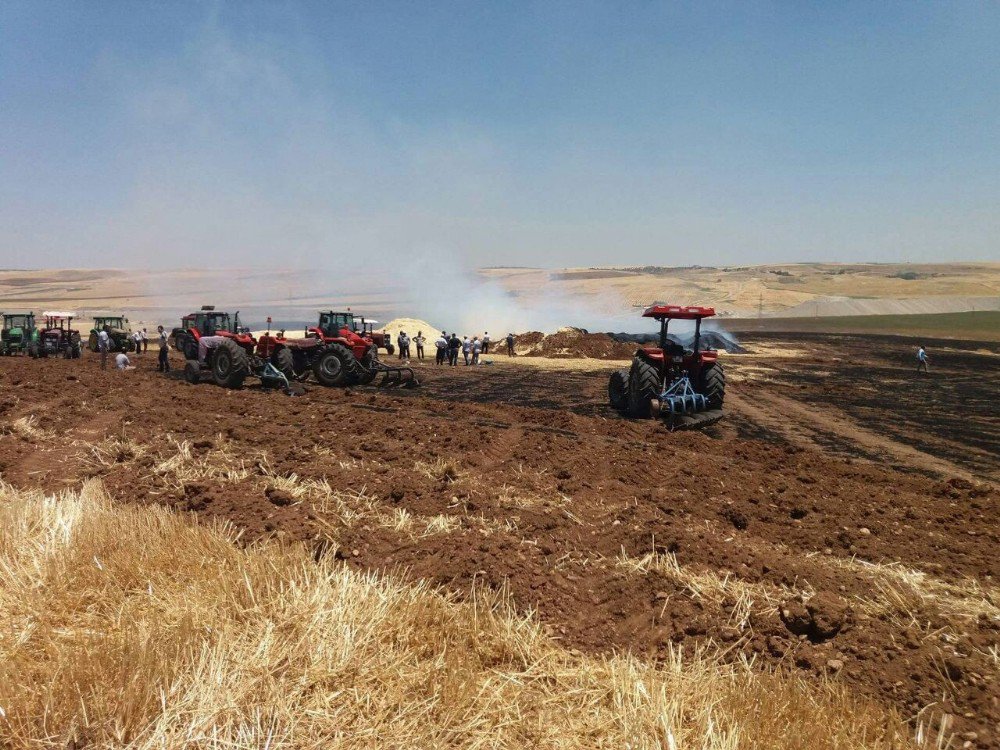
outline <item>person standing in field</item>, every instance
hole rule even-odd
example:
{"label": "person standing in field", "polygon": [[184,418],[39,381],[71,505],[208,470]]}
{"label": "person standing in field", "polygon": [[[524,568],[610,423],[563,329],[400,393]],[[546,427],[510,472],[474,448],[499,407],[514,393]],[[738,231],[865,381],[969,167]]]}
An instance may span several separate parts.
{"label": "person standing in field", "polygon": [[142,347],[142,352],[145,353],[148,351],[148,341],[147,332],[146,328],[143,328],[141,333]]}
{"label": "person standing in field", "polygon": [[111,342],[109,332],[109,326],[105,325],[98,333],[98,350],[101,356],[101,369],[106,371],[107,359]]}
{"label": "person standing in field", "polygon": [[418,331],[417,336],[413,340],[415,344],[416,348],[416,353],[418,360],[424,360],[424,348],[425,338],[422,333],[422,331]]}
{"label": "person standing in field", "polygon": [[482,353],[487,355],[489,351],[490,339],[488,332],[484,332],[484,335],[482,341]]}
{"label": "person standing in field", "polygon": [[458,338],[457,334],[454,332],[449,340],[449,362],[450,366],[457,366],[458,356],[461,346],[461,342]]}
{"label": "person standing in field", "polygon": [[410,356],[409,348],[410,340],[409,336],[407,335],[405,331],[400,331],[397,340],[399,351],[399,360],[408,360]]}
{"label": "person standing in field", "polygon": [[929,359],[927,354],[923,345],[920,345],[917,353],[917,372],[919,373],[922,371],[929,374],[929,366],[928,368]]}
{"label": "person standing in field", "polygon": [[467,335],[463,337],[462,348],[463,357],[464,357],[465,366],[468,366],[470,363],[471,347],[471,343]]}
{"label": "person standing in field", "polygon": [[445,362],[449,346],[446,332],[442,332],[440,337],[435,341],[436,351],[436,365],[443,365]]}
{"label": "person standing in field", "polygon": [[474,337],[471,345],[472,353],[472,365],[477,365],[481,362],[479,360],[482,349],[482,344],[478,337]]}
{"label": "person standing in field", "polygon": [[169,358],[168,335],[161,324],[157,327],[158,333],[159,350],[158,359],[158,364],[157,371],[166,373],[170,371],[169,362]]}
{"label": "person standing in field", "polygon": [[141,331],[137,329],[132,335],[133,340],[135,348],[135,352],[137,356],[142,353],[142,335]]}
{"label": "person standing in field", "polygon": [[515,339],[513,333],[509,333],[506,338],[507,352],[508,356],[514,356],[514,347]]}

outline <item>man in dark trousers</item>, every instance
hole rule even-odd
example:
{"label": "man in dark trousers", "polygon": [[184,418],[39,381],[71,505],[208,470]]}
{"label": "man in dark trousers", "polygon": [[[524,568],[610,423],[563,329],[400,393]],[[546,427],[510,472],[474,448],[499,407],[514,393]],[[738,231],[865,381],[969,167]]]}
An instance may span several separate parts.
{"label": "man in dark trousers", "polygon": [[484,335],[482,341],[482,354],[489,354],[490,338],[488,332],[484,332]]}
{"label": "man in dark trousers", "polygon": [[447,357],[449,344],[448,338],[446,333],[442,332],[441,336],[435,341],[436,353],[436,365],[442,365],[445,363]]}
{"label": "man in dark trousers", "polygon": [[170,371],[169,360],[168,335],[161,324],[157,327],[158,335],[159,352],[158,359],[158,364],[157,371],[166,373]]}
{"label": "man in dark trousers", "polygon": [[449,363],[452,367],[457,365],[459,352],[461,348],[461,342],[454,332],[449,339]]}
{"label": "man in dark trousers", "polygon": [[509,356],[514,356],[514,345],[515,339],[513,333],[509,333],[506,338],[507,352]]}
{"label": "man in dark trousers", "polygon": [[422,331],[418,331],[417,336],[413,340],[416,347],[416,354],[418,360],[424,360],[424,348],[425,338],[422,333]]}

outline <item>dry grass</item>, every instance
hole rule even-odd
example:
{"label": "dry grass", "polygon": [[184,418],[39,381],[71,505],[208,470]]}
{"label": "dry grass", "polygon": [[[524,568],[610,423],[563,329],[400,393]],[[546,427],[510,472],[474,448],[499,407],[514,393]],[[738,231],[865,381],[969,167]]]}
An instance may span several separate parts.
{"label": "dry grass", "polygon": [[677,583],[693,598],[731,606],[728,624],[741,630],[748,628],[753,615],[769,615],[777,612],[781,602],[810,592],[797,591],[790,588],[745,581],[729,574],[712,571],[697,572],[681,566],[673,553],[652,552],[640,558],[627,556],[624,552],[616,559],[619,566],[632,572],[644,575],[654,571]]}
{"label": "dry grass", "polygon": [[0,728],[4,748],[70,747],[121,748],[431,748],[435,747],[566,748],[912,748],[912,732],[899,718],[832,685],[810,685],[786,676],[755,672],[747,664],[723,665],[705,653],[675,653],[658,667],[629,657],[595,658],[571,654],[546,637],[533,617],[517,615],[504,596],[478,591],[462,604],[423,587],[355,573],[331,561],[315,562],[304,548],[276,544],[237,546],[229,529],[195,525],[163,508],[113,506],[96,482],[79,492],[50,497],[0,487]]}
{"label": "dry grass", "polygon": [[457,461],[439,458],[431,462],[419,461],[415,463],[414,468],[417,472],[433,480],[448,484],[455,482],[465,476],[467,472],[461,471]]}
{"label": "dry grass", "polygon": [[39,427],[36,415],[29,415],[17,419],[0,427],[0,434],[16,436],[28,441],[33,442],[37,440],[43,440],[52,437],[52,433]]}

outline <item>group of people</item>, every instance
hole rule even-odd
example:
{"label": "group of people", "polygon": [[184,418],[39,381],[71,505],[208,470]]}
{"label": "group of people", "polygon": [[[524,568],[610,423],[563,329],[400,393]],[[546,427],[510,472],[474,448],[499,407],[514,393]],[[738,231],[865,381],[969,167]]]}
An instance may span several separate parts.
{"label": "group of people", "polygon": [[[479,365],[481,355],[489,354],[491,343],[489,332],[484,332],[482,338],[475,336],[470,340],[468,336],[458,337],[457,333],[442,332],[434,343],[436,354],[436,364],[457,366],[460,353],[463,357],[465,365]],[[411,342],[415,347],[417,360],[425,359],[425,348],[426,338],[420,330],[412,340],[404,330],[397,335],[397,344],[399,352],[399,359],[405,361],[411,358],[410,348]],[[508,356],[513,356],[515,339],[511,332],[505,339]]]}
{"label": "group of people", "polygon": [[[159,346],[157,372],[170,372],[168,334],[161,324],[157,328],[157,335]],[[97,339],[98,351],[101,357],[101,370],[107,369],[108,356],[111,351],[112,343],[110,332],[110,326],[106,325],[98,332]],[[132,333],[130,337],[134,343],[136,356],[146,353],[148,349],[148,339],[147,330],[143,328]],[[125,351],[119,351],[116,355],[114,361],[116,370],[123,371],[135,368]]]}

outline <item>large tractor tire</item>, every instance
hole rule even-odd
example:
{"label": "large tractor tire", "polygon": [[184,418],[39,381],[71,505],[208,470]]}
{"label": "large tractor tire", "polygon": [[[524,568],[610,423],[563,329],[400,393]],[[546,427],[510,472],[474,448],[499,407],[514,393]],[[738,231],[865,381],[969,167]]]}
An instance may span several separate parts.
{"label": "large tractor tire", "polygon": [[649,418],[651,414],[651,400],[659,396],[661,383],[656,367],[642,359],[637,357],[633,361],[628,378],[628,385],[627,400],[629,416],[639,418]]}
{"label": "large tractor tire", "polygon": [[608,389],[609,401],[612,408],[623,413],[628,407],[628,379],[629,371],[625,369],[621,369],[612,373],[609,380]]}
{"label": "large tractor tire", "polygon": [[215,349],[212,361],[212,373],[216,383],[220,386],[233,389],[240,388],[249,372],[249,362],[247,352],[234,341],[230,339],[225,339]]}
{"label": "large tractor tire", "polygon": [[98,350],[98,334],[95,332],[91,332],[88,341],[88,349],[95,354]]}
{"label": "large tractor tire", "polygon": [[76,359],[81,358],[82,352],[82,347],[81,342],[77,341],[71,344],[71,358]]}
{"label": "large tractor tire", "polygon": [[391,343],[386,343],[385,346],[386,352],[389,357],[395,353],[395,348],[393,344]]}
{"label": "large tractor tire", "polygon": [[350,384],[357,371],[356,361],[352,352],[347,347],[335,342],[328,344],[314,361],[312,367],[314,375],[320,384],[327,387],[335,387]]}
{"label": "large tractor tire", "polygon": [[283,346],[278,348],[272,353],[271,360],[272,365],[281,372],[291,382],[295,377],[294,358],[291,350]]}
{"label": "large tractor tire", "polygon": [[357,383],[367,385],[372,383],[378,374],[377,365],[379,359],[378,354],[378,346],[372,345],[367,351],[361,362],[361,367],[358,368]]}
{"label": "large tractor tire", "polygon": [[706,396],[708,407],[710,409],[720,409],[723,405],[725,389],[725,374],[721,363],[713,363],[702,368],[701,373],[701,387],[700,392]]}
{"label": "large tractor tire", "polygon": [[201,368],[199,364],[196,360],[188,360],[185,365],[184,376],[186,381],[191,384],[197,384],[200,382],[201,372]]}
{"label": "large tractor tire", "polygon": [[[175,348],[183,354],[186,360],[198,360],[198,343],[192,335],[185,332],[177,334],[175,338]],[[131,339],[127,342],[131,347]]]}

